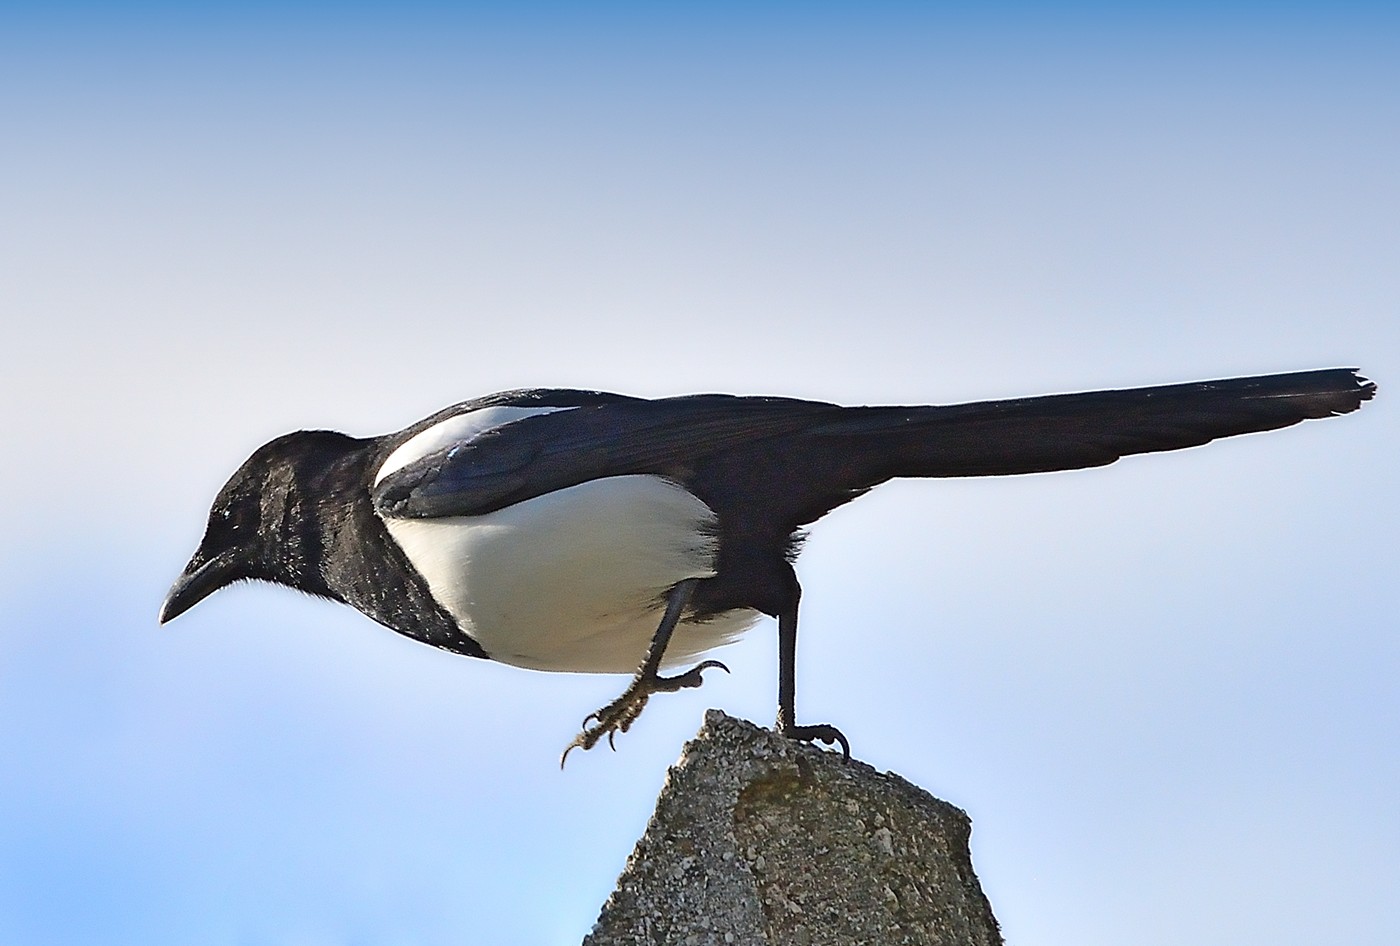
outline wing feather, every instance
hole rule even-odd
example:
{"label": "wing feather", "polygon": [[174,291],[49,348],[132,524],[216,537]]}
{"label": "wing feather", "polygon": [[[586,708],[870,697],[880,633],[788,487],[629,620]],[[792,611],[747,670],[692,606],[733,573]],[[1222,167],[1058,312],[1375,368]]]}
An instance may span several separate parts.
{"label": "wing feather", "polygon": [[686,481],[697,467],[706,471],[693,485],[709,501],[723,498],[726,488],[752,503],[790,505],[792,515],[773,509],[774,517],[805,522],[891,477],[951,477],[1017,474],[1101,466],[1127,455],[1197,446],[1221,437],[1288,426],[1306,419],[1351,412],[1374,395],[1375,385],[1345,368],[1174,385],[941,406],[848,408],[821,402],[721,395],[645,400],[586,392],[514,392],[468,404],[567,406],[571,408],[524,418],[432,452],[383,477],[372,492],[376,508],[382,516],[409,518],[478,515],[593,479],[641,472]]}

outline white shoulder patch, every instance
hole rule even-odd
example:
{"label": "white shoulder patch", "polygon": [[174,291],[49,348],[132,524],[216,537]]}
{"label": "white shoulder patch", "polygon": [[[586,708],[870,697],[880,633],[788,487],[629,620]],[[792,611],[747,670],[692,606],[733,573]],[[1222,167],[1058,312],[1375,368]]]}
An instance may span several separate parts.
{"label": "white shoulder patch", "polygon": [[569,407],[530,407],[494,406],[467,412],[446,419],[416,434],[393,451],[378,470],[374,483],[376,485],[386,477],[425,456],[456,443],[467,443],[489,431],[532,416],[573,409]]}

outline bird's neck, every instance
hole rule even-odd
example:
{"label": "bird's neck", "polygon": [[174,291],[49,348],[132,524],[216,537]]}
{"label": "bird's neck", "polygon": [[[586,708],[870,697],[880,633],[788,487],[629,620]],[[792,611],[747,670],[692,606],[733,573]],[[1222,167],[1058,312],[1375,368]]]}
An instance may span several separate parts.
{"label": "bird's neck", "polygon": [[365,490],[369,442],[330,432],[316,431],[298,434],[283,463],[270,471],[262,496],[263,563],[271,580],[314,595],[343,600],[328,576],[327,555],[346,527],[347,516],[357,493]]}

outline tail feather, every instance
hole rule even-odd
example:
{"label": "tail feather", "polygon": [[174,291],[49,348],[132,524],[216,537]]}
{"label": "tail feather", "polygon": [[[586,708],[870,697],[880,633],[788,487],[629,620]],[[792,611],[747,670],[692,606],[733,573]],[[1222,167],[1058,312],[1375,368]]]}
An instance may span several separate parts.
{"label": "tail feather", "polygon": [[1083,468],[1108,464],[1123,456],[1198,446],[1218,438],[1287,427],[1305,420],[1349,413],[1374,396],[1376,386],[1352,369],[1341,368],[1155,387],[1070,394],[945,406],[852,408],[810,432],[815,436],[855,440],[873,461],[872,483],[894,477],[951,477],[1001,475]]}

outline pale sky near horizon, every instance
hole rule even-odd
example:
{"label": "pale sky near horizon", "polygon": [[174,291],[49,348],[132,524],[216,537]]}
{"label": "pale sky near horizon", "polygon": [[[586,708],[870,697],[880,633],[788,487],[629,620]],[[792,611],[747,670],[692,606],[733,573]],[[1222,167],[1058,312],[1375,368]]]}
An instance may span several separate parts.
{"label": "pale sky near horizon", "polygon": [[591,387],[651,396],[712,390],[867,403],[939,403],[1357,364],[1381,389],[1358,415],[1073,474],[887,485],[817,524],[798,567],[804,586],[798,715],[842,726],[862,760],[899,773],[970,812],[975,865],[1012,944],[1393,944],[1400,939],[1400,741],[1395,394],[1400,360],[1400,16],[1375,4],[1205,10],[810,8],[696,10],[356,8],[6,7],[0,14],[0,308],[5,316],[6,533],[0,576],[0,943],[567,944],[582,939],[642,828],[667,767],[710,705],[768,724],[775,697],[774,627],[767,621],[719,655],[735,673],[655,701],[617,749],[557,758],[584,715],[619,692],[625,679],[531,673],[422,648],[345,609],[264,585],[225,590],[165,628],[154,622],[163,593],[197,543],[213,493],[256,445],[296,427],[382,434],[460,399],[516,386]]}

